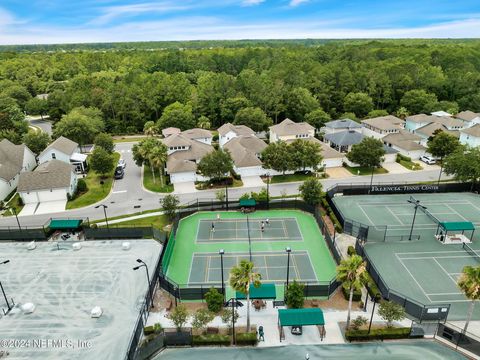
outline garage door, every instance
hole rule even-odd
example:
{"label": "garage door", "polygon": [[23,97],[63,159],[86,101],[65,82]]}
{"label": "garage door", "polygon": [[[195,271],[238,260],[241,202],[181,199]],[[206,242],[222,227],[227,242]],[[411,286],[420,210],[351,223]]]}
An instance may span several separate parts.
{"label": "garage door", "polygon": [[37,193],[36,192],[33,192],[29,193],[21,193],[20,195],[23,200],[25,204],[33,203],[37,203],[38,201]]}
{"label": "garage door", "polygon": [[342,158],[332,158],[330,159],[324,159],[322,162],[322,166],[323,164],[326,168],[341,167],[342,165]]}
{"label": "garage door", "polygon": [[241,177],[252,176],[258,176],[262,175],[266,173],[266,170],[264,169],[260,166],[256,166],[252,167],[245,167],[237,168],[236,171]]}
{"label": "garage door", "polygon": [[170,175],[171,184],[172,183],[192,182],[195,181],[195,173],[191,172],[185,172],[181,173],[175,173]]}
{"label": "garage door", "polygon": [[39,198],[39,202],[55,201],[62,200],[66,200],[67,198],[67,193],[65,189],[55,189],[51,191],[39,191],[38,194]]}

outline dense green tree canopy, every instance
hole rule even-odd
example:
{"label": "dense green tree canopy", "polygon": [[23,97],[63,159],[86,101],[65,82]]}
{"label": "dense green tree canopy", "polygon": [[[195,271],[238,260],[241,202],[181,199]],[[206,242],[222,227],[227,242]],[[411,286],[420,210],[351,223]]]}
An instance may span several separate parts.
{"label": "dense green tree canopy", "polygon": [[373,110],[373,100],[368,94],[360,92],[354,93],[353,92],[346,95],[344,99],[344,109],[348,112],[353,112],[356,116],[362,118],[366,116],[369,112]]}
{"label": "dense green tree canopy", "polygon": [[192,108],[190,105],[186,105],[176,102],[175,103],[168,105],[165,109],[162,115],[158,121],[157,125],[159,129],[163,129],[169,127],[177,127],[182,130],[186,130],[195,127],[195,118],[192,112]]}
{"label": "dense green tree canopy", "polygon": [[249,127],[255,131],[259,132],[260,131],[267,130],[268,126],[272,125],[272,122],[260,108],[256,107],[248,107],[242,109],[238,111],[235,117],[234,124],[239,125],[244,125]]}
{"label": "dense green tree canopy", "polygon": [[31,151],[38,155],[47,147],[50,142],[50,137],[47,133],[40,131],[30,131],[23,136],[22,141]]}
{"label": "dense green tree canopy", "polygon": [[64,136],[76,142],[81,145],[93,143],[95,136],[104,130],[104,125],[101,114],[101,111],[95,108],[86,108],[82,106],[71,110],[67,115],[62,116],[61,120],[55,124],[53,132],[54,137]]}
{"label": "dense green tree canopy", "polygon": [[211,152],[202,158],[198,165],[198,170],[205,176],[214,179],[218,179],[228,175],[233,169],[233,161],[229,152],[219,149]]}

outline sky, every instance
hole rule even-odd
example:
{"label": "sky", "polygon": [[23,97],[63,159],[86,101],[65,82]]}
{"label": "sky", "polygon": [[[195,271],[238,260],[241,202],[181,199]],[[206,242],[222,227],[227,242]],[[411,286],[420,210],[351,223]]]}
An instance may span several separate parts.
{"label": "sky", "polygon": [[238,39],[361,38],[480,38],[480,0],[260,0],[146,0],[142,1],[122,0],[0,0],[0,44],[32,44],[141,41]]}

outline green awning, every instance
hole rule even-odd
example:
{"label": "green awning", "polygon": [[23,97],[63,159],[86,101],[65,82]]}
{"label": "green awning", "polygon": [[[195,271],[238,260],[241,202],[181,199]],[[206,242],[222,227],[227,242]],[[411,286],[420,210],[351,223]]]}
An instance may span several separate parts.
{"label": "green awning", "polygon": [[[262,284],[257,288],[252,285],[250,285],[250,299],[271,299],[275,300],[276,298],[276,289],[275,284]],[[243,293],[237,292],[236,293],[236,298],[241,300],[242,299],[246,299],[246,297]]]}
{"label": "green awning", "polygon": [[52,230],[71,230],[78,229],[82,223],[83,221],[84,220],[79,220],[71,219],[73,220],[67,219],[69,220],[57,219],[52,219],[49,224],[48,227]]}
{"label": "green awning", "polygon": [[279,326],[292,326],[315,325],[324,325],[325,323],[323,312],[320,308],[307,308],[303,309],[278,309],[279,321]]}
{"label": "green awning", "polygon": [[475,227],[473,223],[468,221],[466,222],[441,222],[439,223],[442,228],[447,231],[468,231],[475,230]]}
{"label": "green awning", "polygon": [[257,205],[256,204],[256,203],[255,199],[240,199],[239,203],[241,207],[242,206],[249,206],[249,207]]}

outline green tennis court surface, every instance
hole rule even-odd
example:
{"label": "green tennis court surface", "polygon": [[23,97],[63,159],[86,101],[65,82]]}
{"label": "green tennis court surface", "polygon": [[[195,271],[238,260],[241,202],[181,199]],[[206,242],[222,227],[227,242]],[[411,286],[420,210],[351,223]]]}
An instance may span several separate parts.
{"label": "green tennis court surface", "polygon": [[[457,285],[457,281],[464,267],[468,265],[477,267],[480,263],[480,241],[478,228],[472,244],[465,248],[460,244],[442,244],[434,238],[439,221],[470,221],[480,228],[480,196],[472,193],[440,193],[438,194],[413,194],[414,198],[420,201],[433,216],[430,216],[419,210],[417,214],[413,233],[420,236],[419,240],[407,241],[413,217],[414,207],[407,202],[410,194],[394,195],[373,195],[341,196],[334,198],[334,202],[339,208],[343,217],[369,225],[368,236],[364,249],[376,270],[390,289],[425,305],[433,305],[451,304],[448,320],[465,320],[469,301],[461,292]],[[474,319],[480,320],[480,308],[475,308]],[[382,233],[387,225],[385,239]]]}
{"label": "green tennis court surface", "polygon": [[[287,262],[287,255],[283,252],[257,252],[252,256],[252,260],[255,265],[254,270],[261,274],[263,281],[283,284],[286,280]],[[201,284],[212,283],[216,284],[221,283],[221,262],[219,253],[195,253],[193,257],[189,280],[189,284]],[[308,281],[311,282],[317,281],[317,279],[307,251],[297,251],[290,256],[289,276],[290,280]],[[224,266],[224,279],[228,279],[231,268],[239,264],[242,259],[249,259],[249,253],[236,253],[223,256]]]}
{"label": "green tennis court surface", "polygon": [[[197,242],[206,242],[217,241],[221,242],[228,241],[248,241],[250,237],[250,241],[273,241],[278,240],[301,241],[302,238],[298,224],[295,218],[287,218],[269,219],[268,226],[265,222],[266,219],[248,219],[244,218],[220,219],[212,220],[202,219],[199,224],[197,238]],[[262,220],[264,225],[262,232]]]}
{"label": "green tennis court surface", "polygon": [[[286,247],[291,247],[290,268],[290,280],[296,279],[305,282],[330,282],[335,276],[335,262],[331,255],[314,217],[304,212],[295,210],[273,210],[271,211],[256,211],[247,215],[237,211],[225,212],[199,212],[185,218],[180,221],[166,271],[166,275],[182,287],[219,286],[221,282],[220,249],[224,249],[224,280],[228,287],[229,269],[243,259],[249,260],[251,248],[252,260],[256,269],[262,276],[262,281],[277,284],[277,298],[283,298],[283,285],[286,281],[287,269],[287,258]],[[264,232],[261,231],[261,221],[269,220],[269,224],[265,226]],[[214,222],[215,232],[211,229]]]}

